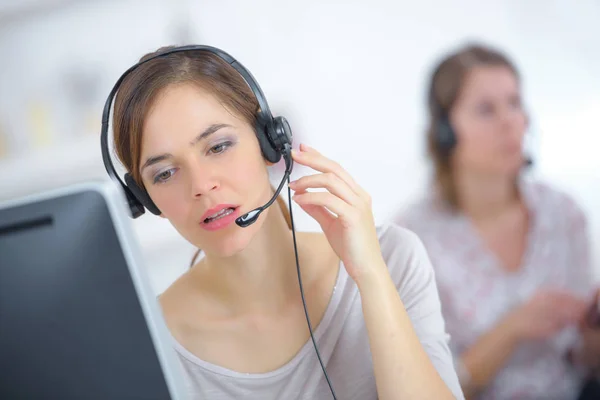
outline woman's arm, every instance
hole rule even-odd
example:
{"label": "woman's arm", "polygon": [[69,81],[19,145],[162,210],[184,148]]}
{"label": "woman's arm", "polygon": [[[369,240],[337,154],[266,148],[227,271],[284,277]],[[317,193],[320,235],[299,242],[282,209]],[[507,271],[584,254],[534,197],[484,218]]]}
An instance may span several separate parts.
{"label": "woman's arm", "polygon": [[461,376],[461,385],[466,398],[470,398],[476,395],[478,391],[487,386],[494,378],[503,367],[518,345],[518,338],[510,324],[506,321],[502,321],[491,330],[479,338],[468,350],[463,353],[459,362],[464,370],[466,377]]}
{"label": "woman's arm", "polygon": [[441,378],[424,349],[413,327],[403,303],[383,261],[369,275],[361,277],[357,282],[361,296],[365,321],[368,332],[379,399],[454,399],[455,397]]}
{"label": "woman's arm", "polygon": [[[364,316],[369,338],[379,399],[450,399],[454,397],[446,385],[450,381],[458,398],[463,399],[447,344],[443,341],[446,337],[433,270],[422,245],[415,235],[394,235],[393,227],[386,243],[385,253],[391,254],[384,259],[379,237],[373,219],[370,197],[341,166],[307,146],[301,145],[299,150],[292,153],[296,162],[314,169],[323,173],[303,177],[289,184],[295,192],[293,199],[300,207],[318,222],[333,249],[340,258],[348,274],[357,284],[361,297]],[[392,279],[386,262],[406,280]],[[447,382],[443,380],[433,364],[440,365]],[[420,244],[418,256],[412,258],[416,243]],[[400,298],[399,289],[407,295],[408,303]],[[420,324],[416,333],[411,321]],[[308,189],[327,189],[315,192]]]}
{"label": "woman's arm", "polygon": [[539,289],[530,299],[510,312],[500,319],[496,326],[483,335],[467,350],[461,356],[462,365],[470,377],[466,382],[463,378],[463,390],[467,396],[474,396],[480,390],[489,384],[504,365],[520,343],[526,341],[544,341],[549,339],[569,325],[576,324],[585,309],[585,303],[567,291],[552,289]]}

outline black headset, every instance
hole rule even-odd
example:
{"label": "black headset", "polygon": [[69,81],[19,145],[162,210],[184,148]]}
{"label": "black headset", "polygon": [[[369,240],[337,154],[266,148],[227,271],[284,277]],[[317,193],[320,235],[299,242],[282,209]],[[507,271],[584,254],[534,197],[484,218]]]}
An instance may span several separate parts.
{"label": "black headset", "polygon": [[[160,57],[166,57],[171,54],[175,53],[195,51],[204,51],[216,55],[234,68],[244,79],[256,97],[259,107],[255,129],[262,153],[266,160],[273,163],[278,162],[284,156],[286,163],[286,171],[291,169],[291,156],[288,151],[291,150],[292,134],[289,124],[283,116],[273,117],[265,97],[259,85],[250,72],[239,62],[225,52],[217,48],[204,45],[190,45],[186,46],[176,47],[164,51],[137,63],[124,72],[113,87],[106,101],[102,115],[101,146],[104,165],[110,177],[116,180],[122,187],[126,195],[132,217],[136,218],[144,214],[145,209],[156,215],[162,214],[144,188],[139,186],[129,173],[125,174],[124,182],[119,178],[111,160],[108,143],[109,117],[113,100],[123,80],[134,70],[144,64]],[[278,195],[283,185],[283,180],[276,195]],[[253,213],[252,217],[258,217],[257,213]]]}
{"label": "black headset", "polygon": [[429,112],[432,119],[433,140],[439,152],[445,157],[449,156],[457,143],[455,132],[450,124],[448,112],[442,106],[438,100],[435,91],[435,85],[444,63],[440,63],[431,74],[429,86],[427,102],[428,101]]}
{"label": "black headset", "polygon": [[[433,138],[436,146],[439,152],[443,157],[448,158],[458,143],[457,136],[453,128],[449,118],[448,110],[444,109],[437,98],[435,92],[435,83],[442,67],[444,63],[440,63],[431,76],[428,94],[428,102],[429,110],[432,120]],[[527,154],[524,157],[524,167],[529,167],[533,165],[533,160],[531,156]]]}

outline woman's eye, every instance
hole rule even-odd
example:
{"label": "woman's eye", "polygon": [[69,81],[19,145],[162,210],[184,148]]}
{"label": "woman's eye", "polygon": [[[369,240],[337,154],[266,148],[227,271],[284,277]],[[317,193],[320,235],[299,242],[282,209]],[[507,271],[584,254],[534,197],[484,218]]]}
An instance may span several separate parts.
{"label": "woman's eye", "polygon": [[173,174],[173,170],[171,169],[170,169],[157,174],[154,178],[154,183],[163,183],[167,181]]}
{"label": "woman's eye", "polygon": [[218,144],[210,148],[209,152],[213,154],[219,154],[224,152],[231,144],[230,142],[224,142],[219,144]]}

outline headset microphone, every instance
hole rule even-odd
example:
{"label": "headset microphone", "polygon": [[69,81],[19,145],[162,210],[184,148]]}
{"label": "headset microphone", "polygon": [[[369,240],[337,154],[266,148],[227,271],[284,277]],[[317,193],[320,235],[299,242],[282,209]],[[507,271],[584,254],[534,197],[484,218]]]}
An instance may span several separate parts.
{"label": "headset microphone", "polygon": [[279,185],[277,189],[272,197],[266,204],[251,211],[239,217],[235,220],[236,224],[241,227],[247,227],[254,223],[258,219],[259,215],[275,201],[279,195],[285,183],[289,178],[293,166],[293,162],[291,154],[291,149],[290,145],[286,143],[284,147],[283,157],[285,162],[286,167],[284,176]]}

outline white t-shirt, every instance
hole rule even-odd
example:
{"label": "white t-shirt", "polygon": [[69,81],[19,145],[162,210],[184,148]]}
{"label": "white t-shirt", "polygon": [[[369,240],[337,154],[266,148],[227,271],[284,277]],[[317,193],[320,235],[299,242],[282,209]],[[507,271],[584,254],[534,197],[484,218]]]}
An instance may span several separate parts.
{"label": "white t-shirt", "polygon": [[[397,226],[387,225],[378,228],[378,234],[384,258],[421,343],[438,372],[457,399],[464,399],[453,364],[448,344],[449,336],[445,330],[433,269],[422,244],[415,234]],[[290,362],[277,369],[267,373],[253,374],[237,372],[199,359],[172,338],[184,371],[188,396],[192,399],[226,400],[230,399],[259,400],[281,399],[288,400],[300,399],[307,400],[331,399],[331,394],[310,338]],[[314,336],[329,377],[339,400],[373,400],[378,399],[367,332],[362,311],[361,298],[356,285],[341,263],[334,290],[322,320],[314,330]]]}

